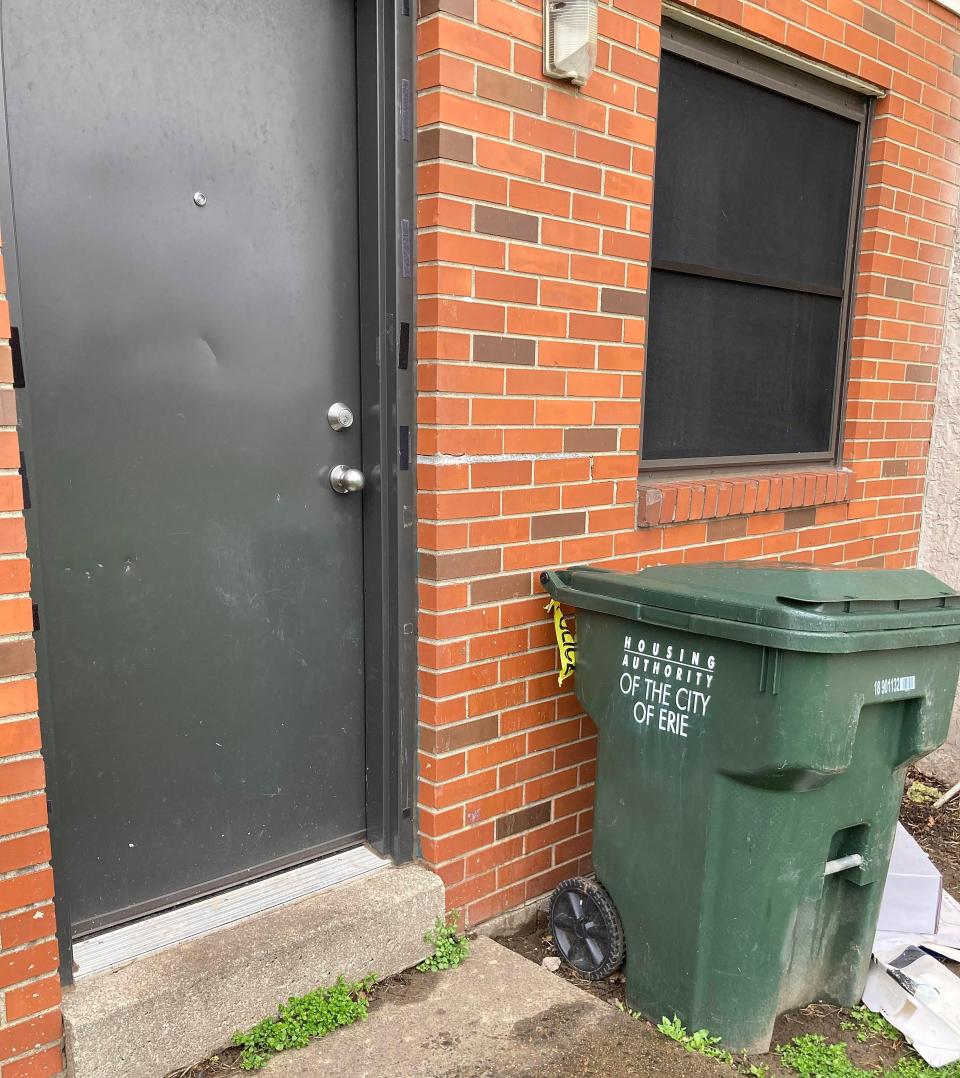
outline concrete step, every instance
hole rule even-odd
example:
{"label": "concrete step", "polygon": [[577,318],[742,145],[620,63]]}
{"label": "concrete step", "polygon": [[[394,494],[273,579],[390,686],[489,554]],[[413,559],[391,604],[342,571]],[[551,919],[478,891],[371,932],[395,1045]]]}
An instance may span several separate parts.
{"label": "concrete step", "polygon": [[485,937],[473,941],[469,958],[456,970],[411,975],[406,985],[384,986],[367,1020],[334,1033],[300,1050],[288,1051],[274,1057],[260,1073],[266,1078],[328,1078],[333,1075],[348,1075],[352,1078],[582,1078],[730,1078],[732,1070],[702,1056],[688,1053],[648,1025],[621,1013],[618,1009]]}
{"label": "concrete step", "polygon": [[176,1067],[185,1067],[226,1045],[236,1030],[246,1028],[275,1011],[278,1003],[344,976],[353,981],[373,971],[385,977],[420,961],[431,950],[422,938],[445,908],[441,879],[418,865],[387,868],[136,960],[120,968],[92,975],[66,990],[64,1004],[68,1068],[71,1078],[161,1078]]}

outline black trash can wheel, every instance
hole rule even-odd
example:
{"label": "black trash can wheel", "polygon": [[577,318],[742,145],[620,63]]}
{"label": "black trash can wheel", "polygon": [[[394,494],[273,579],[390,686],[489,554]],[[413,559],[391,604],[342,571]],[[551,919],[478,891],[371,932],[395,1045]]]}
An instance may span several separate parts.
{"label": "black trash can wheel", "polygon": [[564,880],[555,890],[550,900],[550,929],[558,953],[579,975],[589,980],[600,980],[617,971],[623,963],[625,952],[624,932],[615,905],[604,887],[594,880],[578,877]]}

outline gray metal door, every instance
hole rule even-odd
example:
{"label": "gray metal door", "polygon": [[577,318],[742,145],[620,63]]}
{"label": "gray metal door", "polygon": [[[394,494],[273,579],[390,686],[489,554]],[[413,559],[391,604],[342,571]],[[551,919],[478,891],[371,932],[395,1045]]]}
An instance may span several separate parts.
{"label": "gray metal door", "polygon": [[361,495],[333,493],[330,466],[361,464],[359,424],[334,432],[325,416],[332,401],[347,402],[359,416],[355,20],[351,0],[3,0],[2,35],[34,506],[34,558],[41,568],[40,632],[55,745],[59,889],[65,889],[75,935],[356,842],[364,833]]}

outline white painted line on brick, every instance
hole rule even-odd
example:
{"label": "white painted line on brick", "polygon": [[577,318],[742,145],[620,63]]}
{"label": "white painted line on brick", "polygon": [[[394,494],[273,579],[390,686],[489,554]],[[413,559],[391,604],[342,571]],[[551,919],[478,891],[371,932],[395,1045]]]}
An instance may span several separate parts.
{"label": "white painted line on brick", "polygon": [[[582,459],[587,456],[600,454],[581,452],[559,452],[557,453],[520,454],[461,455],[447,454],[420,455],[416,458],[418,463],[438,465],[450,465],[480,463],[516,462],[538,462],[547,460]],[[606,451],[612,455],[617,451]]]}

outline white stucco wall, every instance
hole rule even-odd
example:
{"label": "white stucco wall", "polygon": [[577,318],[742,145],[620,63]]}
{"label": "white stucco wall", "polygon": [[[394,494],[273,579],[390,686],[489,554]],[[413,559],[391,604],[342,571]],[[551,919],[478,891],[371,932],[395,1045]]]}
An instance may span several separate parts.
{"label": "white stucco wall", "polygon": [[[919,565],[960,591],[960,242],[955,248],[948,295],[944,343],[941,358],[920,539]],[[955,707],[950,742],[960,746],[960,702]]]}

